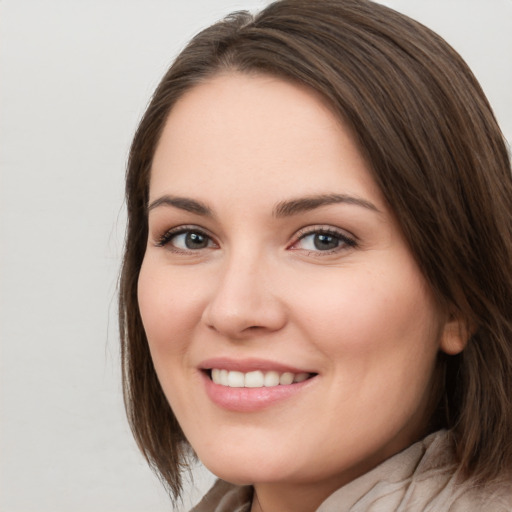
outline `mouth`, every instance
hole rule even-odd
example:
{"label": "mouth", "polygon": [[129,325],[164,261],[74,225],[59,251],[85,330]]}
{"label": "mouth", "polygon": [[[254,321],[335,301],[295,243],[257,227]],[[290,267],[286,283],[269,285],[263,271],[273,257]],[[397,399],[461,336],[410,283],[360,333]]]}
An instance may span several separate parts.
{"label": "mouth", "polygon": [[296,396],[301,396],[309,389],[315,389],[314,381],[317,381],[318,373],[309,371],[305,368],[295,367],[273,361],[258,359],[237,360],[219,357],[202,362],[198,368],[203,378],[206,394],[215,405],[225,410],[240,413],[262,411],[291,399]]}
{"label": "mouth", "polygon": [[246,372],[236,371],[219,368],[204,369],[204,371],[211,381],[215,384],[226,387],[235,388],[269,388],[281,386],[287,386],[300,383],[310,379],[316,375],[315,373],[300,372],[296,373],[291,372],[265,371],[258,370]]}

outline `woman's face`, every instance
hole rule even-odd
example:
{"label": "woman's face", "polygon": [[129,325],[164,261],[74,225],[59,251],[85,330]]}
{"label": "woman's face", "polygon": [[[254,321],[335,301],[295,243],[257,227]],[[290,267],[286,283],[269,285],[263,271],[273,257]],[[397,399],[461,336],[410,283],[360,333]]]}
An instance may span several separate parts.
{"label": "woman's face", "polygon": [[155,154],[150,185],[148,244],[139,279],[139,304],[156,372],[172,409],[196,453],[211,471],[230,482],[269,485],[314,484],[315,489],[333,490],[415,441],[425,430],[436,355],[445,342],[445,323],[396,223],[352,137],[314,92],[275,78],[232,73],[217,76],[189,91],[172,110]]}

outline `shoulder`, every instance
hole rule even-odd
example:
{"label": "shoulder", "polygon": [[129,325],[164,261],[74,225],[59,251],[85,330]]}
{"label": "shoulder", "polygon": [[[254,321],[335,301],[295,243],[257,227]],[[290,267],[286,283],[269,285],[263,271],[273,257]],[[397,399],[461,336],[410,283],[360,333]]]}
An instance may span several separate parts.
{"label": "shoulder", "polygon": [[426,449],[424,454],[411,478],[409,491],[417,491],[411,493],[411,502],[417,500],[428,502],[430,507],[425,510],[455,512],[512,512],[512,475],[509,474],[493,481],[480,484],[471,479],[462,479],[459,472],[454,450],[454,444],[450,433],[446,431],[441,431],[426,438],[423,442]]}
{"label": "shoulder", "polygon": [[512,511],[512,474],[511,476],[493,482],[480,485],[465,482],[460,485],[461,492],[450,508],[448,512],[479,512],[485,510],[485,512],[508,512]]}
{"label": "shoulder", "polygon": [[432,510],[445,510],[449,512],[504,512],[512,512],[512,474],[493,481],[480,484],[471,479],[461,479],[456,460],[452,435],[447,431],[441,431],[423,440],[427,448],[412,478],[413,488],[414,482],[418,484],[419,495],[430,495],[431,504],[437,504]]}
{"label": "shoulder", "polygon": [[440,431],[430,435],[382,463],[381,465],[338,490],[323,503],[317,512],[440,512],[512,512],[512,479],[508,478],[478,486],[474,481],[461,479],[458,469],[452,439],[449,431]]}

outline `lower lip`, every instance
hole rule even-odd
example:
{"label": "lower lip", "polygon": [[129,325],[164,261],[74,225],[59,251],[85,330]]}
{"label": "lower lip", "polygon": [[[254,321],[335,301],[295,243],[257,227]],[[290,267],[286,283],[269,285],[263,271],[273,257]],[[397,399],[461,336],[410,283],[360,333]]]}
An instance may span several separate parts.
{"label": "lower lip", "polygon": [[312,381],[316,379],[316,376],[312,377],[305,381],[288,385],[280,385],[271,387],[251,388],[234,388],[217,384],[214,383],[207,374],[203,372],[203,378],[205,385],[207,394],[211,401],[221,408],[231,411],[240,412],[253,412],[261,410],[286,400],[293,397],[311,385]]}

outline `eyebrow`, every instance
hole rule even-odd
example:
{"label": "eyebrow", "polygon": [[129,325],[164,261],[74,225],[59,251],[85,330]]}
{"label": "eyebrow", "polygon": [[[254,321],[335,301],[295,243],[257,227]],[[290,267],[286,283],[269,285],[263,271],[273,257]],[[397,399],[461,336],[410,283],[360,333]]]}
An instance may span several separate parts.
{"label": "eyebrow", "polygon": [[[279,218],[291,216],[318,208],[326,205],[343,203],[362,207],[380,213],[377,207],[372,203],[364,199],[343,194],[321,194],[283,201],[278,203],[273,210],[273,216]],[[149,203],[147,210],[148,212],[160,206],[169,206],[181,209],[202,216],[213,217],[213,212],[207,205],[199,201],[188,198],[165,195]]]}
{"label": "eyebrow", "polygon": [[343,194],[324,194],[320,195],[315,195],[279,202],[273,210],[273,215],[278,218],[291,216],[318,208],[323,206],[341,203],[353,205],[361,207],[380,213],[380,210],[372,203],[364,199]]}
{"label": "eyebrow", "polygon": [[212,217],[213,215],[212,210],[205,204],[189,198],[171,196],[169,195],[165,195],[149,203],[147,210],[148,212],[160,206],[170,206],[184,210],[198,215]]}

